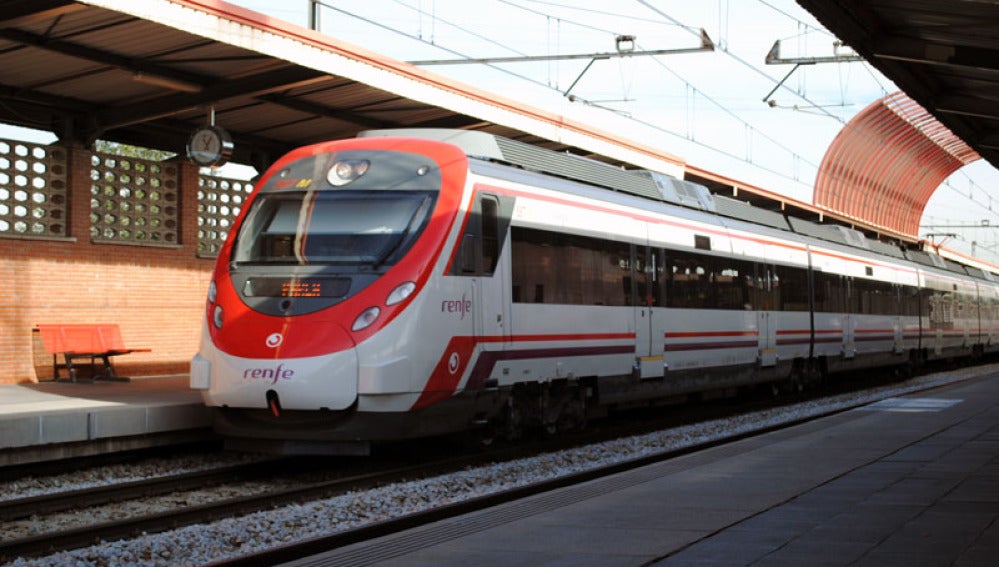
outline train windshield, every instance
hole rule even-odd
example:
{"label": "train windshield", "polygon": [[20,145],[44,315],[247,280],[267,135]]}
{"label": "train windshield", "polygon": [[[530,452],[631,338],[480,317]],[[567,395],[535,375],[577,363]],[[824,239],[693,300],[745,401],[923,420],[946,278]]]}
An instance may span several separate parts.
{"label": "train windshield", "polygon": [[259,195],[238,234],[233,259],[236,263],[265,264],[362,264],[376,267],[393,263],[405,253],[428,222],[434,199],[434,193],[417,191],[303,191],[296,192],[266,193]]}

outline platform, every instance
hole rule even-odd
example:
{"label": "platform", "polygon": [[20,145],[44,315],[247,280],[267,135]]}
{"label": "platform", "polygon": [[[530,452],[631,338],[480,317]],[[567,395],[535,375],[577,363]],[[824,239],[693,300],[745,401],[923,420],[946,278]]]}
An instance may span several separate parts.
{"label": "platform", "polygon": [[999,554],[999,375],[993,374],[936,390],[888,400],[779,431],[686,455],[680,458],[333,551],[294,565],[450,566],[694,567],[725,566],[938,566],[983,567],[995,565]]}
{"label": "platform", "polygon": [[210,438],[210,414],[203,404],[199,393],[189,389],[187,374],[159,377],[135,378],[128,382],[85,381],[77,382],[47,382],[28,384],[0,385],[0,466],[148,447],[187,439]]}

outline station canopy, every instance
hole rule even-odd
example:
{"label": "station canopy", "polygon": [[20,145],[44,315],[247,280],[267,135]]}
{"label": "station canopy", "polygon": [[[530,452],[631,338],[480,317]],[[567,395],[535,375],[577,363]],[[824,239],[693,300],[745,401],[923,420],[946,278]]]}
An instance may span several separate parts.
{"label": "station canopy", "polygon": [[682,159],[558,116],[530,109],[518,102],[462,84],[319,33],[233,5],[212,0],[6,0],[0,7],[0,122],[54,132],[61,141],[88,144],[100,139],[182,153],[192,132],[212,119],[230,133],[236,146],[233,160],[263,168],[293,147],[326,140],[353,137],[361,130],[393,128],[445,128],[476,129],[557,150],[567,150],[613,162],[682,174]]}
{"label": "station canopy", "polygon": [[814,200],[816,204],[845,218],[852,218],[892,230],[900,234],[917,235],[925,207],[936,189],[952,174],[967,164],[980,159],[979,155],[904,93],[899,91],[874,102],[851,119],[829,146],[821,164],[815,181]]}

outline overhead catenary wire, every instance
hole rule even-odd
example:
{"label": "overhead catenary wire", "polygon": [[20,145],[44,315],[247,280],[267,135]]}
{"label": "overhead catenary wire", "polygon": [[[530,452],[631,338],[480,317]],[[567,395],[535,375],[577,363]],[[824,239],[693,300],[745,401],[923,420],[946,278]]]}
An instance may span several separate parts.
{"label": "overhead catenary wire", "polygon": [[[341,9],[326,2],[317,2],[318,5],[384,30],[433,47],[455,56],[463,58],[470,58],[470,56],[459,51],[444,46],[438,43],[432,43],[418,36],[413,35],[349,11]],[[497,71],[529,82],[545,88],[551,88],[542,82],[527,76],[513,72],[501,66],[485,63],[485,65]],[[444,22],[459,30],[468,33],[460,25]],[[509,49],[515,53],[524,55],[502,44],[498,44],[505,49]],[[492,43],[498,43],[491,40],[483,40]],[[408,8],[414,9],[410,6],[400,3]],[[398,0],[392,0],[398,3]]]}
{"label": "overhead catenary wire", "polygon": [[[756,0],[762,5],[798,23],[799,27],[804,29],[806,33],[817,33],[828,36],[831,40],[838,40],[835,36],[824,29],[812,25],[798,18],[776,6],[768,0]],[[949,180],[940,187],[949,189],[983,209],[990,214],[999,218],[999,211],[994,210],[991,204],[991,196],[988,204],[976,199],[970,190],[967,196],[953,186]],[[864,60],[861,65],[864,70],[879,87],[883,96],[887,96],[892,90],[882,84],[882,79],[874,72],[872,66]],[[964,170],[958,170],[955,174],[961,176],[974,187],[986,192]]]}
{"label": "overhead catenary wire", "polygon": [[[644,0],[638,0],[638,4],[655,14],[657,18],[647,18],[572,5],[550,0],[494,0],[498,3],[549,20],[549,31],[556,24],[559,40],[555,45],[560,45],[563,29],[570,27],[592,31],[612,37],[622,34],[622,30],[613,30],[546,11],[544,7],[603,17],[610,16],[628,21],[667,25],[694,35],[699,33],[699,29],[685,24]],[[752,143],[756,135],[791,155],[794,165],[792,172],[762,168],[778,175],[799,181],[798,168],[804,164],[814,168],[816,164],[751,124],[734,111],[695,86],[657,57],[656,64],[687,86],[688,97],[704,100],[734,120],[738,121],[746,132],[745,155],[737,156],[724,152],[720,153],[763,167],[751,160],[755,153]],[[421,7],[414,7],[398,0],[392,0],[397,4],[428,18],[433,22],[453,28],[486,44],[499,47],[508,53],[524,54],[508,42],[495,40],[485,34],[472,32],[466,26],[457,24],[440,17],[435,2],[431,13]],[[437,41],[438,35],[431,41],[402,32],[388,25],[324,3],[326,7],[380,28],[426,44],[458,57],[472,58],[459,50],[448,47]],[[551,80],[551,73],[558,73],[549,66],[547,83],[501,65],[483,64],[493,70],[546,89],[558,91],[558,80]],[[799,89],[787,85],[786,89],[802,100],[803,105],[794,107],[801,112],[810,109],[818,115],[829,117],[844,125],[848,122],[813,101]],[[795,22],[804,33],[818,33],[835,38],[826,31],[795,17],[766,0],[757,0],[760,4]],[[721,41],[721,52],[740,65],[771,82],[777,82],[774,78],[729,49],[729,41]],[[721,150],[697,140],[693,120],[695,103],[688,104],[688,133],[679,135],[715,151]],[[992,215],[998,214],[993,208],[979,201],[972,190],[970,195],[962,192],[956,192]],[[632,114],[627,114],[631,119],[660,132],[671,135],[678,134],[660,125],[638,119]],[[883,94],[889,90],[880,81],[866,61],[863,68],[878,84]],[[719,6],[719,35],[727,34],[727,22],[721,13],[723,6]],[[582,103],[604,107],[581,97],[576,98]],[[847,87],[842,86],[840,96],[844,100]],[[962,173],[975,188],[979,186],[963,172]],[[553,41],[548,41],[548,50],[552,49]],[[622,77],[622,89],[631,89],[626,87]],[[616,108],[606,109],[620,113]],[[951,187],[949,182],[942,187]]]}
{"label": "overhead catenary wire", "polygon": [[[740,122],[746,132],[747,138],[751,138],[753,133],[757,133],[769,142],[788,152],[796,163],[804,163],[817,168],[817,164],[798,154],[791,148],[784,145],[777,140],[765,134],[760,130],[699,89],[666,65],[657,57],[653,57],[653,61],[685,85],[688,93],[701,97],[729,116]],[[687,25],[671,17],[666,16],[668,23],[700,38],[700,28]],[[588,29],[615,36],[620,34],[620,32],[567,20],[563,21]],[[694,142],[696,137],[691,131],[693,111],[693,105],[688,103],[688,134],[684,137]],[[524,7],[517,3],[510,0],[497,0],[501,3],[537,14],[543,13],[533,9]],[[749,158],[753,155],[747,141],[746,154],[741,157],[729,153],[730,157],[734,157],[753,163]],[[668,130],[645,121],[640,121],[645,125],[649,126],[661,131],[672,133]],[[567,7],[562,4],[537,0],[530,0],[535,3]],[[601,15],[614,15],[608,12],[585,10],[592,13],[597,12]],[[646,19],[640,20],[647,23],[663,23],[656,20]],[[638,0],[643,4],[648,4],[642,0]],[[771,173],[782,174],[772,170]]]}

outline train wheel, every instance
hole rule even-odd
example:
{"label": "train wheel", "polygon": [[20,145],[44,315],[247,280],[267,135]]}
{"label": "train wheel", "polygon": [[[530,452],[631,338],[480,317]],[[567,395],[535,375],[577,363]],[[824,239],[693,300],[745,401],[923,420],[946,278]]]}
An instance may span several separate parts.
{"label": "train wheel", "polygon": [[497,445],[500,440],[499,434],[495,423],[491,422],[486,424],[473,424],[471,428],[456,434],[452,437],[456,445],[466,452],[478,452],[487,450]]}
{"label": "train wheel", "polygon": [[582,388],[574,387],[571,399],[569,399],[563,408],[558,421],[558,429],[562,431],[569,431],[576,432],[584,430],[587,425],[586,401]]}
{"label": "train wheel", "polygon": [[825,364],[824,359],[810,359],[806,367],[806,376],[809,386],[813,388],[820,387],[824,382],[826,377]]}
{"label": "train wheel", "polygon": [[546,435],[553,436],[561,432],[581,431],[586,425],[586,403],[583,386],[575,382],[559,382],[550,384],[546,389],[543,398],[544,407],[542,429]]}
{"label": "train wheel", "polygon": [[909,379],[913,377],[914,373],[913,366],[909,361],[900,365],[894,367],[893,372],[895,378],[900,381],[904,381]]}
{"label": "train wheel", "polygon": [[491,448],[496,444],[497,438],[497,431],[494,424],[490,423],[473,432],[472,431],[474,447],[481,450]]}
{"label": "train wheel", "polygon": [[802,359],[796,359],[793,364],[791,371],[786,383],[786,387],[789,392],[796,395],[802,394],[809,387],[809,371],[808,373],[809,362]]}
{"label": "train wheel", "polygon": [[522,413],[517,407],[515,400],[511,400],[499,425],[498,430],[503,438],[508,441],[515,441],[520,439],[523,435],[523,418]]}

